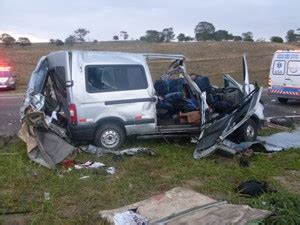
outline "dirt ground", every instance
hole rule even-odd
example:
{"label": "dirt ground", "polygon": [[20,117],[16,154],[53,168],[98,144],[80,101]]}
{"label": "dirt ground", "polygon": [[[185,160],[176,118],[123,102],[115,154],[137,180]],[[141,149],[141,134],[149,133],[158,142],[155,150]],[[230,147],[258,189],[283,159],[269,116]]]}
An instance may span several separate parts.
{"label": "dirt ground", "polygon": [[[0,58],[4,58],[10,62],[18,77],[17,80],[19,87],[25,86],[28,82],[29,76],[35,67],[40,57],[53,51],[73,49],[86,50],[132,52],[167,53],[171,53],[184,54],[187,58],[187,63],[188,71],[210,76],[212,83],[217,85],[221,85],[221,80],[220,75],[228,73],[234,75],[237,80],[240,80],[242,71],[241,57],[243,53],[247,53],[249,60],[249,67],[251,74],[252,81],[256,81],[262,85],[267,85],[268,79],[268,73],[271,62],[272,55],[276,50],[283,49],[300,49],[300,43],[285,43],[281,44],[273,43],[243,42],[202,42],[180,43],[147,43],[136,41],[109,41],[111,42],[88,43],[79,43],[72,46],[51,46],[46,43],[37,43],[27,47],[14,46],[8,48],[0,45]],[[160,62],[151,64],[151,72],[155,80],[165,71],[168,64]]]}
{"label": "dirt ground", "polygon": [[273,178],[278,181],[285,189],[300,196],[300,171],[294,170],[289,170],[291,171],[287,171],[285,176],[277,176]]}

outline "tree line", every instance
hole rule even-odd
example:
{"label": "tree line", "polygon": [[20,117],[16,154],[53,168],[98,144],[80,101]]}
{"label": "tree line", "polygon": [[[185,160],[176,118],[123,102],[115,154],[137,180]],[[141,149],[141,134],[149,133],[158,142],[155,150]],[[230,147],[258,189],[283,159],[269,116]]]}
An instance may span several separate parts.
{"label": "tree line", "polygon": [[[146,30],[145,34],[136,40],[147,42],[156,42],[158,43],[163,42],[167,43],[175,40],[176,38],[179,42],[202,41],[245,41],[254,42],[254,34],[250,31],[245,32],[240,35],[234,35],[226,30],[216,30],[215,26],[211,23],[206,21],[202,21],[197,24],[194,29],[194,37],[189,36],[182,33],[178,33],[177,37],[172,27],[165,28],[161,31],[153,30]],[[75,43],[79,43],[86,42],[86,36],[91,32],[84,28],[78,28],[63,41],[59,39],[50,39],[49,44],[58,46],[66,44],[67,45],[72,45]],[[0,42],[7,46],[17,44],[21,46],[30,46],[31,44],[30,40],[26,37],[20,37],[17,41],[10,35],[4,32],[0,37]],[[300,28],[294,30],[292,29],[288,30],[285,38],[287,42],[293,42],[300,41]],[[113,35],[113,40],[117,41],[120,40],[129,40],[129,35],[127,31],[120,31],[119,34]],[[272,36],[270,39],[271,42],[282,43],[284,42],[283,38],[276,36]],[[261,42],[266,41],[262,38],[257,40],[257,41]],[[97,40],[93,40],[94,43],[98,42]]]}
{"label": "tree line", "polygon": [[0,36],[0,42],[4,44],[4,45],[8,47],[9,46],[17,44],[17,45],[22,46],[30,46],[31,44],[30,40],[28,39],[30,38],[24,37],[20,37],[16,40],[15,38],[10,35],[6,33],[2,33]]}

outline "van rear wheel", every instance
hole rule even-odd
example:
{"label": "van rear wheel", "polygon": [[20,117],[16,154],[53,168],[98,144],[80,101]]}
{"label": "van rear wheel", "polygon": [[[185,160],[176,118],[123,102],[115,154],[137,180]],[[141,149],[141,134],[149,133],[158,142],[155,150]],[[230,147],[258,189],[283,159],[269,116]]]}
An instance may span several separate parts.
{"label": "van rear wheel", "polygon": [[286,98],[278,98],[278,100],[279,102],[284,104],[288,102],[288,99]]}
{"label": "van rear wheel", "polygon": [[102,147],[108,149],[117,149],[122,146],[125,141],[125,132],[124,128],[117,124],[112,122],[110,123],[106,123],[102,125],[98,128],[96,132],[94,141],[95,143],[98,147]]}

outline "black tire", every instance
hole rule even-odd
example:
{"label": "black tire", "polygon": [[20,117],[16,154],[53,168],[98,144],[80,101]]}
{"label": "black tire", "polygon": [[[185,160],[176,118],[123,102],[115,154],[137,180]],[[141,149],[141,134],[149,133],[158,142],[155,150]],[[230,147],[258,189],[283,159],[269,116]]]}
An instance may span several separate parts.
{"label": "black tire", "polygon": [[237,131],[238,138],[239,142],[252,142],[256,140],[258,131],[258,125],[254,120],[250,118],[250,119],[243,124]]}
{"label": "black tire", "polygon": [[97,130],[95,134],[94,143],[95,141],[96,146],[101,147],[108,149],[117,149],[121,147],[124,144],[126,136],[124,128],[116,123],[110,122],[108,123],[102,124]]}
{"label": "black tire", "polygon": [[279,102],[284,104],[288,102],[288,99],[286,98],[278,98],[278,100]]}

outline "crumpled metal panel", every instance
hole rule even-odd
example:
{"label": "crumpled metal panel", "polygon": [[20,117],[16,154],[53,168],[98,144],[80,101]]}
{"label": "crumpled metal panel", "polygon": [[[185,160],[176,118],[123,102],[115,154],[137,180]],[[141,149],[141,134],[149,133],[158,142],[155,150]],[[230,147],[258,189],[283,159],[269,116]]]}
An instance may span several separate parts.
{"label": "crumpled metal panel", "polygon": [[61,162],[62,161],[69,155],[74,152],[76,148],[68,143],[58,136],[46,130],[38,129],[35,130],[36,136],[36,140],[38,145],[39,146],[32,150],[33,151],[28,152],[28,157],[32,160],[50,169],[54,169],[56,164]]}
{"label": "crumpled metal panel", "polygon": [[222,115],[210,122],[204,127],[199,139],[198,143],[193,155],[195,159],[199,159],[207,156],[218,149],[218,148],[226,138],[247,121],[254,113],[259,102],[260,97],[262,89],[258,88],[250,93],[244,100],[243,104],[236,109],[230,113],[226,115]]}
{"label": "crumpled metal panel", "polygon": [[31,76],[26,93],[26,97],[24,101],[24,105],[21,108],[21,119],[24,118],[25,114],[25,110],[31,105],[38,109],[43,106],[43,97],[40,96],[40,92],[41,92],[47,76],[48,66],[47,57],[43,56],[39,61],[34,71],[32,72]]}

